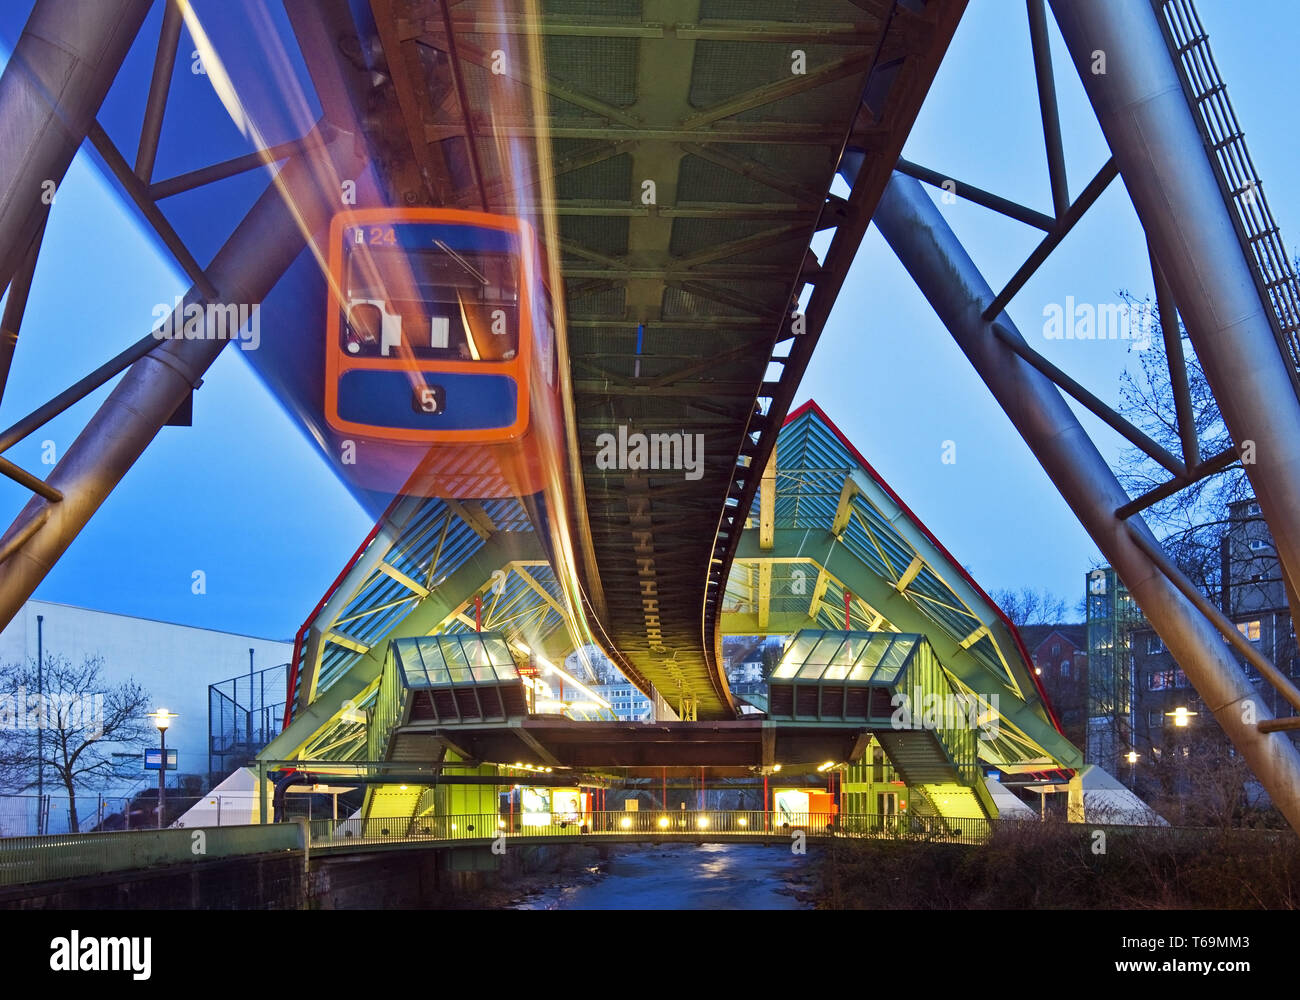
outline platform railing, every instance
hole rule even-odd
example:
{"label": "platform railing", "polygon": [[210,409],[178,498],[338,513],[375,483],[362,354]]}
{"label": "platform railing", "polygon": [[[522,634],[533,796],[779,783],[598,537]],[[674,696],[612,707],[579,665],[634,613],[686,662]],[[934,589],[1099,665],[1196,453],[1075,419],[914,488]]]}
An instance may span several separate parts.
{"label": "platform railing", "polygon": [[62,835],[0,838],[0,886],[34,883],[238,856],[305,849],[306,843],[305,823],[294,823]]}
{"label": "platform railing", "polygon": [[631,812],[606,811],[581,814],[476,814],[313,821],[309,824],[312,848],[373,846],[388,843],[422,842],[437,843],[556,840],[710,840],[792,840],[798,836],[811,839],[867,837],[931,840],[958,843],[979,843],[988,837],[993,827],[988,819],[918,816],[903,814],[878,815],[706,810],[647,810]]}

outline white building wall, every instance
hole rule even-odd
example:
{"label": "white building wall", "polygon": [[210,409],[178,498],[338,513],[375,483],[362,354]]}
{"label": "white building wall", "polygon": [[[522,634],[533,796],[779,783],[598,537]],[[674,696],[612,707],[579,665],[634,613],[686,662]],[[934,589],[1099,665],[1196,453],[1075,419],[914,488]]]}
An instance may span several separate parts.
{"label": "white building wall", "polygon": [[[31,599],[0,634],[0,663],[37,660],[37,615],[43,616],[43,643],[46,656],[63,656],[78,664],[85,656],[98,654],[104,659],[102,675],[113,685],[132,677],[145,688],[152,708],[163,707],[179,715],[167,733],[167,746],[178,750],[178,773],[206,773],[208,768],[208,685],[249,671],[249,648],[253,648],[255,671],[287,662],[292,655],[293,642],[264,639],[133,617]],[[135,787],[147,778],[141,763],[140,777],[128,787]]]}

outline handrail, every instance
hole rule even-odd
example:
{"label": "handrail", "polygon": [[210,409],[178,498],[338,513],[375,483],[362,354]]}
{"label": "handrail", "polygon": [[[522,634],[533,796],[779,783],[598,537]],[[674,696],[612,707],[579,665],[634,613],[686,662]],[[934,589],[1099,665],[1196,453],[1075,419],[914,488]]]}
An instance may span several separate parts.
{"label": "handrail", "polygon": [[355,818],[346,820],[322,820],[309,822],[312,851],[372,848],[403,844],[454,845],[508,845],[509,841],[593,840],[790,841],[799,838],[817,840],[834,837],[884,837],[939,840],[961,843],[981,843],[991,832],[990,820],[980,817],[934,817],[893,814],[792,813],[776,811],[650,809],[632,812],[609,811],[567,815],[469,814]]}
{"label": "handrail", "polygon": [[306,823],[191,828],[7,838],[0,838],[0,886],[78,878],[113,872],[153,868],[164,865],[290,850],[304,851],[307,845]]}

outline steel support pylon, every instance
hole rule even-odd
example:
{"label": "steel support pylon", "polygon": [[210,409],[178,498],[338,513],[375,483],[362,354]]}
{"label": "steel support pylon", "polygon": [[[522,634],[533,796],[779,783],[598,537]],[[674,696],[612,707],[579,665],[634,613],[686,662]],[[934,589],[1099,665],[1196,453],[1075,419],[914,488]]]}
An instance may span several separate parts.
{"label": "steel support pylon", "polygon": [[99,0],[91,4],[45,1],[35,7],[0,78],[0,233],[0,290],[7,286],[43,224],[58,186],[81,144],[151,5],[151,0]]}
{"label": "steel support pylon", "polygon": [[[214,313],[202,308],[203,320],[196,339],[160,339],[157,348],[132,365],[50,474],[46,482],[63,494],[62,500],[52,503],[38,496],[28,503],[0,541],[0,549],[11,552],[0,567],[0,621],[12,618],[100,505],[214,361],[228,340],[212,328]],[[353,136],[340,132],[327,145],[316,131],[305,145],[304,152],[287,163],[218,252],[204,274],[218,291],[217,303],[257,307],[313,237],[324,232],[335,209],[340,177],[356,176],[361,169]],[[190,304],[205,305],[201,295],[192,288],[171,318],[170,330],[181,331],[191,317],[183,312]]]}
{"label": "steel support pylon", "polygon": [[1054,15],[1160,267],[1174,293],[1176,304],[1268,525],[1292,594],[1300,589],[1300,401],[1268,317],[1272,305],[1261,300],[1205,146],[1151,2],[1128,0],[1052,0]]}
{"label": "steel support pylon", "polygon": [[[1136,601],[1290,824],[1300,830],[1300,754],[1284,733],[1262,734],[1246,717],[1262,721],[1272,717],[1213,625],[1179,592],[1130,534],[1136,531],[1151,545],[1159,545],[1138,516],[1122,521],[1115,512],[1130,499],[1053,382],[1018,356],[993,330],[994,323],[1004,329],[1003,337],[1022,340],[1005,311],[990,324],[981,317],[995,295],[919,182],[896,172],[884,191],[874,222],[1092,538],[1125,582]],[[859,154],[846,154],[844,169],[856,171]]]}

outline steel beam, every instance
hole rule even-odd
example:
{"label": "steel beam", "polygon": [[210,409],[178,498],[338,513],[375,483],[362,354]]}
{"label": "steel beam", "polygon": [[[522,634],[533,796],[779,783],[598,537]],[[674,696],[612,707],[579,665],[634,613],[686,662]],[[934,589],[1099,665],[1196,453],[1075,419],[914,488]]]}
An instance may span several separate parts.
{"label": "steel beam", "polygon": [[[1115,567],[1138,604],[1292,827],[1300,829],[1300,754],[1285,735],[1263,733],[1243,720],[1245,703],[1252,701],[1258,720],[1273,718],[1214,628],[1173,585],[1129,534],[1130,529],[1157,544],[1139,517],[1122,522],[1114,512],[1129,501],[1117,479],[1054,384],[1015,353],[982,316],[995,295],[919,183],[896,173],[886,188],[874,219],[879,229],[1111,565]],[[1004,312],[993,318],[1011,333],[1017,332]]]}
{"label": "steel beam", "polygon": [[21,264],[46,215],[53,196],[95,116],[151,5],[151,0],[99,0],[91,5],[63,0],[42,0],[33,10],[0,78],[0,289],[7,285]]}
{"label": "steel beam", "polygon": [[775,524],[775,508],[777,489],[777,472],[776,451],[775,446],[762,472],[760,492],[760,547],[764,549],[772,549]]}
{"label": "steel beam", "polygon": [[[133,364],[51,473],[46,484],[64,494],[62,501],[53,504],[36,497],[25,507],[0,541],[0,550],[47,510],[45,521],[0,566],[0,621],[9,621],[187,395],[201,383],[202,376],[228,341],[209,327],[205,309],[202,339],[161,339],[154,350]],[[362,164],[353,162],[354,138],[343,134],[327,147],[314,142],[309,153],[288,163],[216,255],[207,272],[223,303],[258,306],[306,245],[307,236],[324,232],[335,208],[331,195],[339,188],[329,178],[355,176]],[[172,318],[172,329],[183,328],[182,309],[201,301],[192,289]]]}
{"label": "steel beam", "polygon": [[[1262,300],[1179,76],[1153,5],[1125,0],[1051,1],[1056,19],[1156,257],[1170,287],[1227,428],[1238,448],[1252,447],[1244,466],[1273,537],[1285,575],[1294,586],[1300,579],[1300,402],[1268,317],[1271,305]],[[1105,59],[1104,72],[1097,72],[1097,52]]]}
{"label": "steel beam", "polygon": [[0,398],[5,390],[13,359],[44,234],[46,220],[42,219],[30,246],[18,270],[12,278],[0,323]]}
{"label": "steel beam", "polygon": [[1043,0],[1027,0],[1027,7],[1040,108],[1055,215],[1059,221],[1069,209],[1068,185],[1051,58],[1050,42],[1047,30],[1046,13]]}
{"label": "steel beam", "polygon": [[137,153],[134,172],[138,179],[146,186],[151,182],[166,105],[171,84],[183,19],[178,0],[164,0],[164,12]]}
{"label": "steel beam", "polygon": [[1176,304],[1170,287],[1153,252],[1149,249],[1152,274],[1172,391],[1174,396],[1176,417],[1185,465],[1190,471],[1200,464],[1199,443],[1184,354]]}

